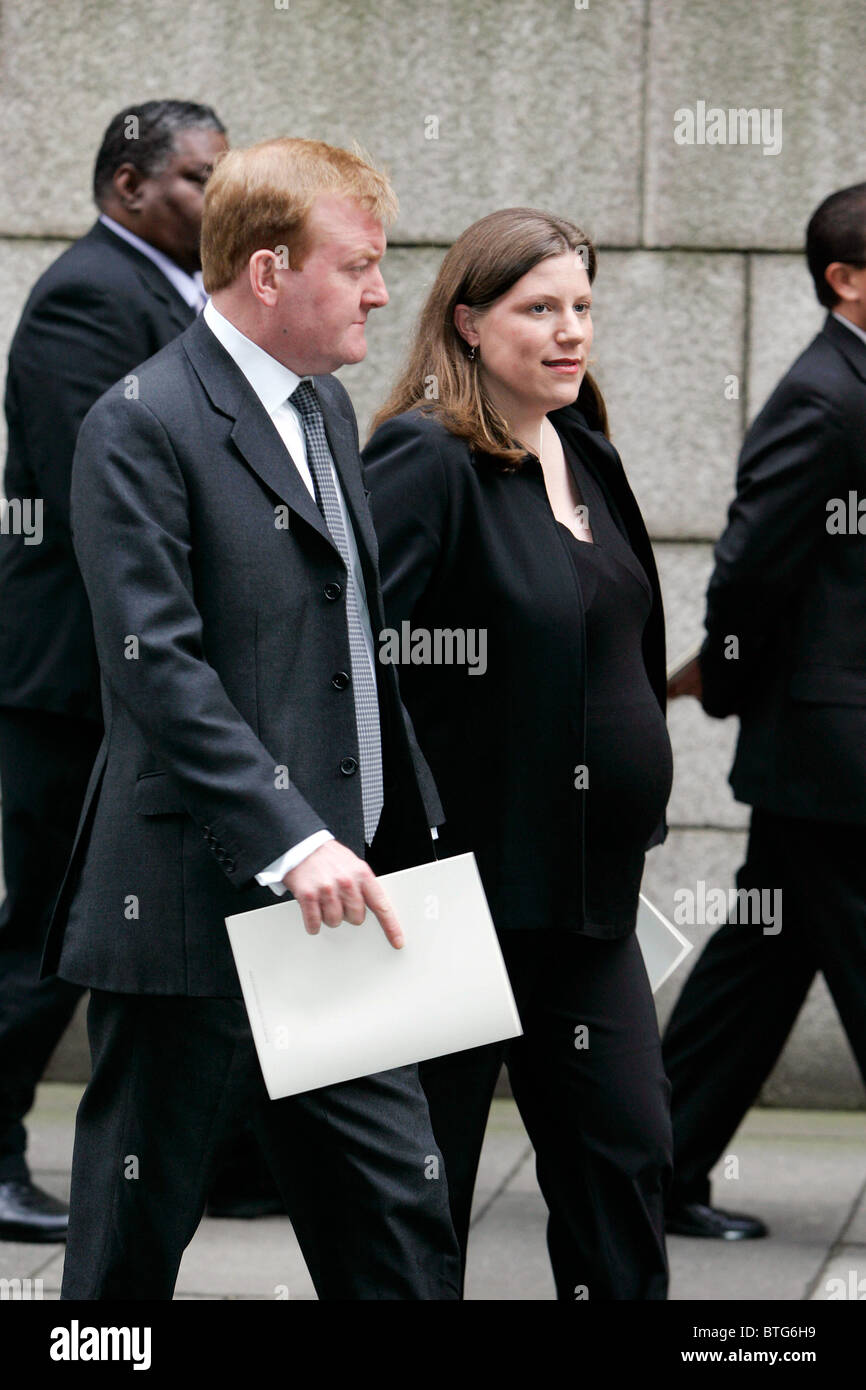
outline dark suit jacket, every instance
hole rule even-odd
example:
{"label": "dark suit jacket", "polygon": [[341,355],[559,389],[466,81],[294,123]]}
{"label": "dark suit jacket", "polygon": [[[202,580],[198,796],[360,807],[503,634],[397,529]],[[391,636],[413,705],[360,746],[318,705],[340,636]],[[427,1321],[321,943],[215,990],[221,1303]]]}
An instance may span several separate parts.
{"label": "dark suit jacket", "polygon": [[23,536],[0,536],[0,704],[46,710],[99,719],[99,678],[87,599],[74,557],[69,525],[69,490],[76,435],[87,410],[106,389],[183,331],[196,315],[152,262],[98,222],[39,278],[29,297],[11,345],[5,403],[9,434],[5,486],[7,497],[43,499],[44,538],[40,545],[25,545]]}
{"label": "dark suit jacket", "polygon": [[[406,620],[416,629],[484,629],[487,633],[487,674],[470,675],[468,665],[400,666],[401,690],[442,797],[447,820],[441,839],[442,854],[475,851],[495,923],[499,929],[562,926],[579,930],[585,921],[583,872],[584,796],[574,787],[574,769],[584,762],[585,677],[583,604],[570,546],[550,508],[539,463],[529,457],[518,474],[502,474],[432,417],[414,409],[381,425],[363,451],[379,540],[388,623],[397,629]],[[648,675],[662,709],[665,701],[664,626],[658,580],[649,540],[615,448],[587,424],[577,407],[567,407],[549,417],[591,471],[651,583],[654,604],[642,639]],[[650,843],[664,837],[661,825]]]}
{"label": "dark suit jacket", "polygon": [[[730,781],[738,800],[787,816],[866,823],[866,534],[829,534],[827,502],[866,494],[866,345],[829,315],[823,328],[781,381],[748,432],[739,460],[736,497],[715,552],[715,566],[707,596],[707,635],[701,655],[705,710],[716,717],[738,714],[742,725]],[[725,657],[733,649],[732,636],[739,640],[739,657]]]}
{"label": "dark suit jacket", "polygon": [[[121,381],[94,406],[81,428],[73,468],[72,513],[75,547],[92,607],[103,685],[105,739],[94,768],[73,857],[52,922],[43,966],[74,982],[112,991],[233,996],[240,992],[223,920],[226,915],[277,901],[253,876],[294,844],[324,827],[363,857],[363,821],[353,692],[331,678],[351,669],[345,610],[345,566],[273,423],[237,366],[201,319],[139,370],[140,399],[127,399]],[[378,671],[386,803],[378,840],[389,844],[381,870],[433,858],[429,827],[443,818],[427,771],[428,819],[392,666]],[[354,416],[346,391],[333,377],[316,378],[330,444],[357,537],[375,634],[382,622],[376,543],[365,497]]]}

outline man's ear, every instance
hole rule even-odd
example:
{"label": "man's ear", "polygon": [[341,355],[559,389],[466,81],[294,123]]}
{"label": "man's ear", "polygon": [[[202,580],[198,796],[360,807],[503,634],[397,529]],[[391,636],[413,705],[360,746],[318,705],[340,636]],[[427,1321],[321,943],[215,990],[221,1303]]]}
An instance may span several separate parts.
{"label": "man's ear", "polygon": [[476,326],[476,316],[475,311],[465,304],[459,304],[454,307],[453,318],[454,325],[461,337],[471,346],[478,346],[479,336]]}
{"label": "man's ear", "polygon": [[276,305],[279,293],[278,279],[279,269],[276,252],[265,249],[261,249],[253,253],[248,264],[248,273],[250,286],[257,300],[271,309]]}
{"label": "man's ear", "polygon": [[860,298],[859,290],[852,282],[852,274],[857,268],[846,263],[840,262],[833,262],[827,266],[824,273],[826,282],[832,290],[837,301],[852,301]]}
{"label": "man's ear", "polygon": [[127,162],[118,166],[112,177],[112,183],[115,193],[125,210],[129,212],[136,212],[141,210],[143,199],[143,189],[144,177],[134,164]]}

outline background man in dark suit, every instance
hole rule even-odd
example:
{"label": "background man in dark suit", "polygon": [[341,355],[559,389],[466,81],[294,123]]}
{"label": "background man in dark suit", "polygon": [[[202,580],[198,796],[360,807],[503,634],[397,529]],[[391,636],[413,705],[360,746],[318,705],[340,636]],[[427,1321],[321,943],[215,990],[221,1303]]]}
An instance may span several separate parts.
{"label": "background man in dark suit", "polygon": [[48,918],[70,852],[87,781],[102,734],[98,670],[86,594],[75,562],[69,524],[69,494],[72,459],[78,429],[87,410],[104,391],[186,328],[204,303],[198,252],[203,189],[216,156],[226,148],[224,128],[211,108],[180,101],[152,101],[124,109],[110,121],[95,162],[94,194],[101,218],[43,274],[30,294],[11,346],[5,401],[9,435],[4,489],[11,502],[41,508],[42,543],[10,531],[0,536],[0,772],[6,899],[0,911],[0,1239],[30,1241],[63,1239],[67,1209],[31,1182],[25,1156],[24,1120],[46,1062],[68,1023],[82,990],[60,980],[37,978]]}
{"label": "background man in dark suit", "polygon": [[753,806],[747,858],[737,877],[738,889],[781,890],[781,924],[728,922],[711,938],[683,991],[665,1032],[664,1056],[671,1083],[676,1162],[667,1229],[680,1234],[730,1238],[763,1236],[767,1227],[754,1218],[712,1208],[708,1176],[774,1065],[817,970],[824,974],[864,1079],[866,1075],[866,391],[866,182],[830,195],[815,212],[807,231],[806,255],[819,300],[830,311],[822,330],[780,383],[747,434],[738,468],[737,493],[716,552],[707,601],[707,636],[699,658],[672,687],[669,694],[696,693],[711,716],[739,715],[741,728],[731,781],[736,798]]}
{"label": "background man in dark suit", "polygon": [[73,860],[55,913],[45,959],[65,979],[92,987],[89,1022],[93,1072],[77,1118],[64,1298],[170,1298],[183,1250],[198,1226],[217,1141],[240,1116],[252,1119],[265,1148],[320,1298],[457,1298],[458,1258],[444,1178],[428,1181],[430,1155],[439,1156],[415,1066],[272,1102],[266,1097],[225,929],[224,916],[274,901],[268,884],[297,897],[310,933],[375,912],[393,946],[402,945],[399,925],[365,856],[383,870],[432,858],[431,826],[443,815],[399,699],[394,668],[373,661],[373,636],[385,623],[352,404],[331,371],[364,358],[366,314],[388,301],[379,266],[396,200],[386,179],[353,154],[313,141],[284,139],[229,153],[218,165],[206,193],[202,237],[205,283],[214,300],[188,331],[143,367],[135,396],[119,383],[92,408],[80,431],[73,473],[72,510],[75,545],[93,612],[107,732],[89,786]]}

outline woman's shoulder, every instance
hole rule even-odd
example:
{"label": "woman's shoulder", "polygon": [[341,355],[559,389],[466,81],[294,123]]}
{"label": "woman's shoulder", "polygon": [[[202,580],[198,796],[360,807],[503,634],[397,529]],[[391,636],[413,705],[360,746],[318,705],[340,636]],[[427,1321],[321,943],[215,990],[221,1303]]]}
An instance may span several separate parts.
{"label": "woman's shoulder", "polygon": [[468,449],[468,445],[449,430],[436,410],[422,404],[418,404],[403,412],[393,416],[382,422],[373,433],[370,442],[384,435],[400,435],[409,434],[434,441],[440,446]]}
{"label": "woman's shoulder", "polygon": [[416,406],[381,423],[372,434],[363,451],[364,463],[370,463],[394,453],[410,450],[416,456],[429,458],[451,474],[471,466],[472,456],[469,443],[451,432],[436,412],[422,406]]}

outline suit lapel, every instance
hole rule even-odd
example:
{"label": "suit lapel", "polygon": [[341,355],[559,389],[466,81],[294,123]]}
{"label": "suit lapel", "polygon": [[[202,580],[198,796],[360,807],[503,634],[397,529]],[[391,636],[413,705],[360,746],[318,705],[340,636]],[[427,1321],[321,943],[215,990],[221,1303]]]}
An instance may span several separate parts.
{"label": "suit lapel", "polygon": [[[223,414],[234,420],[230,436],[245,463],[267,487],[314,530],[339,554],[318,506],[306,487],[275,426],[241,371],[199,316],[183,336],[183,345],[213,405]],[[326,433],[349,510],[366,576],[370,555],[376,556],[375,537],[368,517],[358,463],[352,467],[352,455],[358,458],[352,427],[334,403],[328,378],[315,378],[323,410]]]}
{"label": "suit lapel", "polygon": [[861,380],[866,381],[866,344],[851,330],[839,322],[830,314],[825,321],[823,332],[840,352]]}
{"label": "suit lapel", "polygon": [[154,262],[98,221],[88,235],[96,242],[125,257],[148,293],[160,302],[168,318],[178,333],[188,328],[196,316],[196,312],[182,297]]}
{"label": "suit lapel", "polygon": [[287,450],[282,438],[255,393],[249,387],[240,404],[230,436],[250,469],[288,506],[333,546],[333,541],[317,504],[311,496]]}

